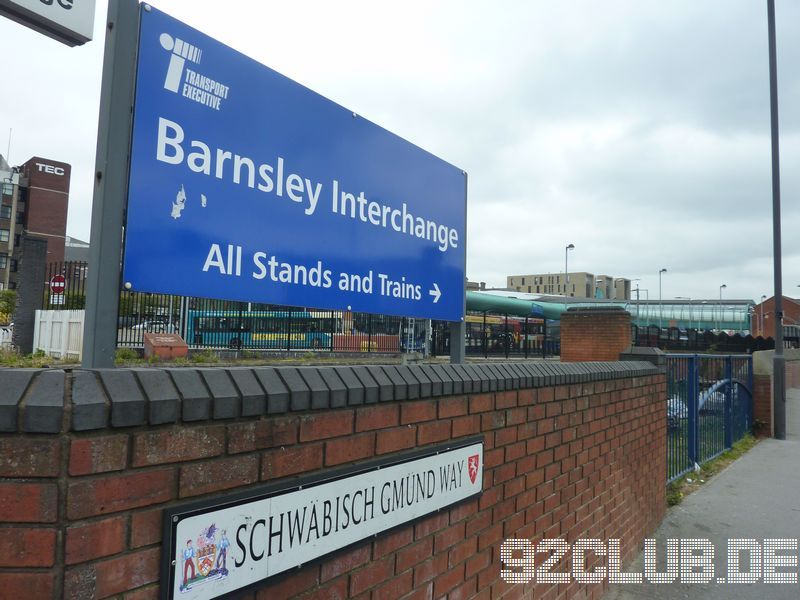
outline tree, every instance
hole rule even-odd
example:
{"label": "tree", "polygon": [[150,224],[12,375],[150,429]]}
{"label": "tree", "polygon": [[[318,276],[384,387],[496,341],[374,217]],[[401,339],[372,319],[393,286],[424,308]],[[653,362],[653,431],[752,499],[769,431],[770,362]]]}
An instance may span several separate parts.
{"label": "tree", "polygon": [[16,297],[17,295],[15,290],[2,290],[0,293],[0,323],[7,323],[11,320],[16,304]]}

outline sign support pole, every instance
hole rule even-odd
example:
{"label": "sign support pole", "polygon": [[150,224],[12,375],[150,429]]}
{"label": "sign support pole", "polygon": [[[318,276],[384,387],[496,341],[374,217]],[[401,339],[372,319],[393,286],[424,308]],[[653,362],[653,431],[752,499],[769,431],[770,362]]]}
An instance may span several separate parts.
{"label": "sign support pole", "polygon": [[110,0],[108,10],[99,120],[91,230],[90,265],[87,284],[86,319],[84,328],[82,366],[86,368],[113,368],[115,363],[120,272],[122,249],[122,232],[127,194],[133,99],[139,24],[139,3],[135,0]]}
{"label": "sign support pole", "polygon": [[[463,292],[464,303],[461,312],[462,316],[460,322],[450,322],[450,364],[462,364],[466,362],[465,357],[466,312],[466,276],[463,282],[464,294]],[[467,173],[463,172],[465,181],[464,192],[464,213],[465,217],[463,239],[462,245],[464,256],[465,274],[466,271],[467,219],[468,193]]]}

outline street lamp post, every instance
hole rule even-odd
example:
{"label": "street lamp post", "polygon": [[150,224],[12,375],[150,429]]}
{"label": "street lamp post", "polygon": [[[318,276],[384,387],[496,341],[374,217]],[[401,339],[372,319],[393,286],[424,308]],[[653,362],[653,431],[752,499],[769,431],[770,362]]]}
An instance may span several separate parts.
{"label": "street lamp post", "polygon": [[786,402],[785,379],[785,360],[783,344],[783,331],[782,327],[783,313],[781,236],[780,160],[779,155],[779,126],[777,76],[777,60],[775,22],[775,0],[767,0],[768,22],[768,40],[770,95],[772,179],[773,257],[775,332],[775,350],[773,356],[773,400],[774,434],[777,440],[786,440]]}
{"label": "street lamp post", "polygon": [[[636,295],[636,316],[637,320],[639,319],[640,315],[639,316],[640,311],[639,296],[639,283],[636,283],[636,289],[635,287]],[[632,282],[638,282],[642,279],[638,278],[637,278],[632,280]]]}
{"label": "street lamp post", "polygon": [[764,333],[764,304],[767,297],[766,295],[762,295],[761,299],[760,312],[760,324],[759,331],[760,337],[765,337]]}
{"label": "street lamp post", "polygon": [[[691,329],[692,323],[692,299],[689,297],[675,297],[676,300],[688,300],[689,302],[689,325],[687,329]],[[681,318],[683,314],[683,310],[681,310]]]}
{"label": "street lamp post", "polygon": [[663,314],[662,291],[662,274],[668,271],[666,268],[661,268],[659,271],[659,329],[663,328]]}
{"label": "street lamp post", "polygon": [[722,308],[722,290],[728,287],[725,283],[719,286],[719,298],[718,311],[717,328],[718,332],[721,328],[721,322],[723,321]]}
{"label": "street lamp post", "polygon": [[565,284],[564,291],[566,296],[568,295],[567,286],[569,282],[568,259],[568,255],[569,251],[575,248],[574,244],[571,243],[565,247]]}

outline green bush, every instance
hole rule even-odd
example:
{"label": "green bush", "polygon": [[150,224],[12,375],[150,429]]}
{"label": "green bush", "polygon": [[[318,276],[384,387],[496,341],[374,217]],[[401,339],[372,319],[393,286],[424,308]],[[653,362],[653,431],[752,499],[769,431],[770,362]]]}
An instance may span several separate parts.
{"label": "green bush", "polygon": [[16,290],[2,290],[0,293],[0,324],[8,324],[11,320],[16,304]]}
{"label": "green bush", "polygon": [[129,362],[139,360],[139,355],[137,351],[131,348],[117,348],[115,355],[115,362],[119,363],[122,362]]}

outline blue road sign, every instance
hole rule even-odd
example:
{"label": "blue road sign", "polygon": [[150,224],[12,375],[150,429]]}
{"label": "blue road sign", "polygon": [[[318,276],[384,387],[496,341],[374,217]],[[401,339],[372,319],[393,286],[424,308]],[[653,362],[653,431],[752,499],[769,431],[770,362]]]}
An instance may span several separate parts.
{"label": "blue road sign", "polygon": [[310,90],[159,11],[142,11],[138,59],[123,279],[127,288],[144,291],[458,321],[463,317],[465,270],[466,175],[459,169]]}

